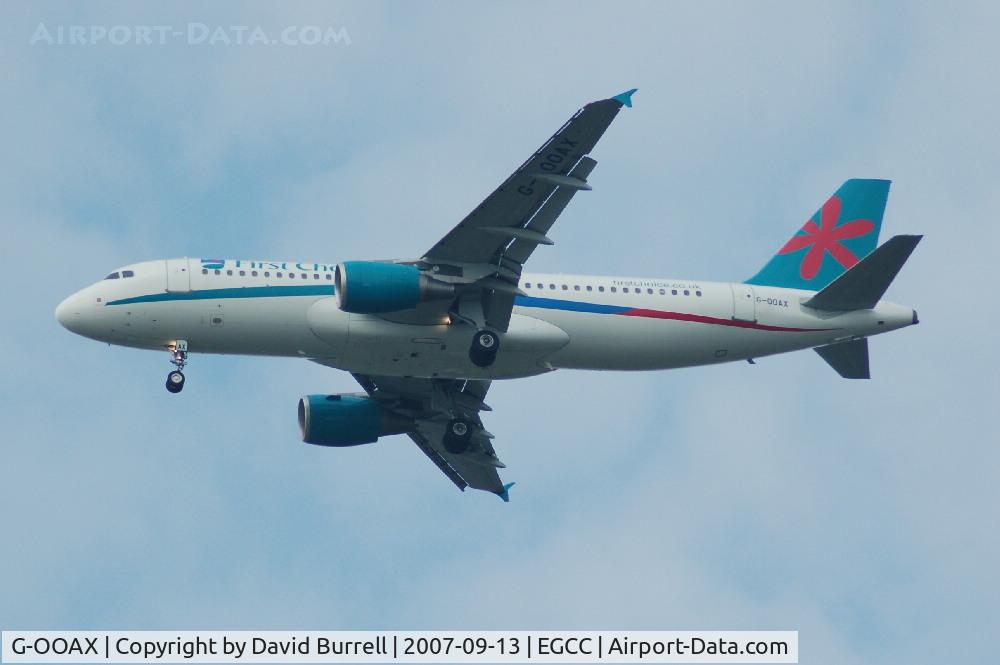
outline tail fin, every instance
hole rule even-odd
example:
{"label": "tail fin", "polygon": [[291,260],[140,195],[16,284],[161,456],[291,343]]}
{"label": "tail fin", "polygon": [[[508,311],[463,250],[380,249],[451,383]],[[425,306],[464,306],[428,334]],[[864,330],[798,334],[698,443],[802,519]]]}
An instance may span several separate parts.
{"label": "tail fin", "polygon": [[874,250],[877,243],[889,190],[890,180],[852,179],[845,182],[756,275],[746,282],[751,284],[803,289],[819,291]]}

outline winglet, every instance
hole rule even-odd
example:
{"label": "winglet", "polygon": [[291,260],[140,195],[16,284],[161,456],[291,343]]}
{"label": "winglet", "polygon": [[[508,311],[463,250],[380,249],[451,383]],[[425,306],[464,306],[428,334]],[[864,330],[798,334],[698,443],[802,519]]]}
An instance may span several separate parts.
{"label": "winglet", "polygon": [[637,92],[637,87],[627,91],[613,97],[611,99],[617,101],[627,107],[632,108],[632,103],[631,98],[634,93]]}
{"label": "winglet", "polygon": [[512,482],[504,485],[502,491],[497,492],[498,496],[505,502],[509,502],[509,489],[517,483]]}

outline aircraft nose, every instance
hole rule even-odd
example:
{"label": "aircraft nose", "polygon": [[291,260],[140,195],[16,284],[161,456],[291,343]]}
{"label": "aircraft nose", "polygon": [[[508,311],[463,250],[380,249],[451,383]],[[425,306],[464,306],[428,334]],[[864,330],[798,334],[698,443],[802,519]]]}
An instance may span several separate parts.
{"label": "aircraft nose", "polygon": [[78,332],[81,324],[81,309],[79,305],[80,301],[78,294],[74,294],[63,300],[55,309],[55,318],[63,327],[72,332]]}

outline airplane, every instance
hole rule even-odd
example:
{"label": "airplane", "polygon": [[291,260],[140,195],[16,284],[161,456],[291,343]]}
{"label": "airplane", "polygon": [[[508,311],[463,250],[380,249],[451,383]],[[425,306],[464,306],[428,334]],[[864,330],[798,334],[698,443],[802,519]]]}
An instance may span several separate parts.
{"label": "airplane", "polygon": [[332,448],[368,444],[388,435],[405,434],[456,486],[493,492],[507,502],[511,485],[499,478],[500,461],[480,414],[492,410],[484,400],[493,380],[525,378],[557,370],[658,370],[746,360],[812,348],[843,378],[870,378],[867,338],[918,323],[916,310],[881,299],[922,236],[901,234],[877,246],[890,183],[883,179],[848,179],[751,279],[736,284],[681,279],[526,273],[523,268],[537,247],[554,244],[547,234],[576,193],[592,189],[588,179],[597,162],[589,156],[622,107],[632,107],[633,90],[583,106],[476,208],[419,258],[332,263],[200,258],[164,259],[126,265],[65,299],[54,312],[59,323],[74,333],[110,344],[169,352],[173,369],[165,385],[172,394],[182,391],[190,353],[296,357],[351,373],[364,392],[305,396],[298,401],[298,425],[303,442]]}

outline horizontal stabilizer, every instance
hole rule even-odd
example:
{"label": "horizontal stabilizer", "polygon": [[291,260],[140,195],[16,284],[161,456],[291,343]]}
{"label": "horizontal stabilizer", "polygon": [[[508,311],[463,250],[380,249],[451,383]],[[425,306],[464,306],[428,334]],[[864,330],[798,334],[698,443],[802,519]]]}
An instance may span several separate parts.
{"label": "horizontal stabilizer", "polygon": [[803,304],[810,308],[827,311],[848,311],[874,308],[885,292],[922,237],[918,235],[901,235],[895,236],[879,247]]}
{"label": "horizontal stabilizer", "polygon": [[868,340],[864,338],[815,348],[814,350],[843,378],[854,379],[870,379]]}

